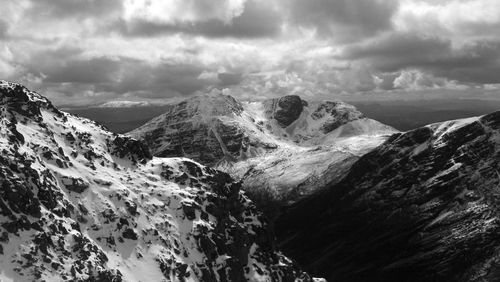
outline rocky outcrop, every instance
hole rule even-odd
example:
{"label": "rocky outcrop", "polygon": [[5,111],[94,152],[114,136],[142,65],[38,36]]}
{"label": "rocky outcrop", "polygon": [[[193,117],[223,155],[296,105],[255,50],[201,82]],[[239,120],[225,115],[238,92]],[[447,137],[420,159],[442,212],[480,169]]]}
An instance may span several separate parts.
{"label": "rocky outcrop", "polygon": [[227,174],[201,165],[185,158],[165,159],[152,157],[141,143],[129,137],[110,133],[96,123],[57,110],[45,98],[16,84],[0,82],[0,211],[0,280],[27,281],[167,281],[311,281],[310,277],[299,269],[292,261],[277,252],[266,220],[240,189],[242,185]]}
{"label": "rocky outcrop", "polygon": [[277,232],[285,252],[296,259],[314,274],[337,281],[497,281],[500,255],[500,222],[498,192],[500,180],[500,111],[483,117],[434,124],[408,132],[395,134],[382,145],[359,159],[342,181],[329,187],[326,191],[295,205],[277,221]]}
{"label": "rocky outcrop", "polygon": [[267,115],[276,120],[280,126],[284,128],[288,126],[298,119],[301,114],[303,110],[304,106],[307,106],[307,102],[303,100],[297,95],[289,95],[279,98],[275,99],[271,99],[264,102],[264,105],[267,109]]}
{"label": "rocky outcrop", "polygon": [[340,102],[325,101],[319,105],[311,115],[313,120],[321,120],[327,117],[327,119],[321,125],[320,129],[323,133],[327,134],[343,125],[353,121],[358,120],[365,118],[364,114],[360,112],[352,106],[344,103]]}
{"label": "rocky outcrop", "polygon": [[120,158],[127,158],[135,162],[139,161],[140,162],[145,162],[151,159],[152,155],[147,145],[143,142],[135,139],[127,138],[123,136],[117,136],[111,141],[113,146],[108,144],[109,147],[113,147],[111,149],[112,153]]}
{"label": "rocky outcrop", "polygon": [[65,188],[71,191],[78,193],[82,193],[89,188],[89,184],[84,181],[83,179],[70,177],[65,176],[61,176],[63,177],[60,177],[61,181]]}

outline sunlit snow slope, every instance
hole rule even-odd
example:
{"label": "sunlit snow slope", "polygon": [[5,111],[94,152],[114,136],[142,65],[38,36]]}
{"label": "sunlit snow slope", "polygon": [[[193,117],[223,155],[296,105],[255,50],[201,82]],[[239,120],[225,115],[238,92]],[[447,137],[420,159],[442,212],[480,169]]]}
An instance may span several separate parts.
{"label": "sunlit snow slope", "polygon": [[128,137],[111,133],[95,123],[57,110],[47,99],[19,85],[0,81],[0,281],[262,281],[310,281],[309,276],[301,271],[288,259],[275,251],[265,220],[229,175],[203,166],[186,158],[153,158],[144,144]]}

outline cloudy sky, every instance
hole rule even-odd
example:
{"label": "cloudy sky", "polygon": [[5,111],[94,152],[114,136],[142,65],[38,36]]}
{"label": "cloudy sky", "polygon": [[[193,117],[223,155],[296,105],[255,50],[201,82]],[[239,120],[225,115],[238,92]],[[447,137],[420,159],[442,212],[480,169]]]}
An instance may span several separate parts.
{"label": "cloudy sky", "polygon": [[239,97],[251,99],[295,93],[311,98],[332,98],[373,99],[380,97],[404,98],[421,96],[430,97],[500,97],[500,1],[496,0],[17,0],[0,0],[0,79],[20,82],[43,93],[59,105],[93,105],[113,101],[157,101],[212,91],[229,93]]}

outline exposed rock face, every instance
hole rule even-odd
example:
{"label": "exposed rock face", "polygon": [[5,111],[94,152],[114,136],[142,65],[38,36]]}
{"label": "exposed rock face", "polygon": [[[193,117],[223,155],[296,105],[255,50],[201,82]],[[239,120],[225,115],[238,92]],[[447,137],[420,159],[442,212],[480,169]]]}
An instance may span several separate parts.
{"label": "exposed rock face", "polygon": [[500,254],[500,216],[498,211],[500,176],[500,111],[483,117],[434,124],[405,133],[396,134],[383,144],[357,161],[343,180],[321,193],[294,206],[278,220],[276,229],[285,252],[293,257],[314,274],[318,274],[335,281],[498,281]]}
{"label": "exposed rock face", "polygon": [[365,118],[364,114],[358,111],[352,106],[343,104],[344,103],[338,102],[327,101],[320,104],[311,115],[313,120],[320,120],[327,116],[327,120],[324,121],[320,128],[323,133],[327,134],[332,131],[349,122]]}
{"label": "exposed rock face", "polygon": [[236,124],[224,121],[225,117],[241,117],[243,110],[242,105],[232,97],[224,95],[211,95],[207,97],[195,97],[171,106],[166,113],[152,120],[145,125],[131,132],[131,136],[143,139],[149,146],[155,156],[166,157],[176,157],[181,156],[188,157],[208,165],[214,165],[222,161],[234,161],[253,147],[266,148],[274,148],[275,144],[267,144],[246,134],[243,129]]}
{"label": "exposed rock face", "polygon": [[241,185],[225,173],[201,165],[185,158],[165,159],[152,157],[144,145],[128,137],[111,133],[93,122],[57,110],[43,97],[19,85],[1,81],[0,87],[0,280],[13,281],[268,281],[311,281],[310,277],[288,259],[275,250],[272,236],[262,215],[240,190]]}
{"label": "exposed rock face", "polygon": [[78,193],[82,193],[87,189],[89,188],[89,184],[87,183],[83,180],[79,178],[68,177],[63,175],[60,179],[65,188],[71,191]]}
{"label": "exposed rock face", "polygon": [[269,113],[278,123],[282,127],[286,127],[298,119],[301,114],[303,110],[303,107],[307,105],[307,102],[302,100],[299,96],[295,95],[289,95],[276,99],[272,99],[265,102],[266,106],[270,109]]}
{"label": "exposed rock face", "polygon": [[[313,193],[336,179],[340,179],[355,160],[384,141],[395,130],[366,117],[352,106],[341,102],[306,102],[298,96],[289,96],[258,102],[242,103],[227,95],[201,95],[172,106],[166,113],[152,120],[143,126],[129,133],[130,136],[143,140],[150,145],[154,156],[185,156],[222,170],[243,181],[243,187],[261,207],[274,209],[294,202]],[[272,217],[275,211],[270,211]]]}
{"label": "exposed rock face", "polygon": [[[121,158],[129,157],[133,158],[138,161],[145,161],[151,159],[152,155],[147,145],[140,141],[122,136],[116,136],[111,143],[115,146],[111,149],[113,154]],[[137,155],[137,158],[132,157]]]}

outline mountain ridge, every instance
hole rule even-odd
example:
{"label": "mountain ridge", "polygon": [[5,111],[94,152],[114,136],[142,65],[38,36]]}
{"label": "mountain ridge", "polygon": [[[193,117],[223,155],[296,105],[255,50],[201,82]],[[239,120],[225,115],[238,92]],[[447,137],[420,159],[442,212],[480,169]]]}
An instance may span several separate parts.
{"label": "mountain ridge", "polygon": [[327,189],[293,206],[276,221],[276,231],[285,253],[294,257],[311,273],[324,275],[328,280],[353,281],[497,281],[499,268],[498,259],[500,217],[497,210],[500,178],[500,111],[484,116],[433,124],[403,133],[396,133],[381,145],[359,159],[341,182],[331,184]]}
{"label": "mountain ridge", "polygon": [[275,279],[281,281],[312,281],[311,277],[276,250],[266,219],[262,215],[240,190],[241,185],[226,174],[204,166],[185,158],[154,158],[143,143],[127,136],[110,133],[95,122],[59,111],[44,97],[17,84],[0,81],[0,149],[2,153],[0,157],[0,279],[4,281],[186,281],[211,281],[215,280],[244,281],[258,281],[262,279]]}
{"label": "mountain ridge", "polygon": [[[313,193],[334,179],[340,179],[355,160],[384,141],[388,136],[396,131],[392,128],[366,117],[353,106],[339,101],[308,102],[295,95],[255,102],[241,102],[228,95],[217,94],[195,96],[179,103],[171,105],[171,109],[128,134],[133,137],[145,141],[152,149],[152,153],[157,156],[186,156],[229,173],[234,177],[243,181],[243,189],[264,209],[282,206],[295,202]],[[274,216],[274,210],[267,215]]]}

